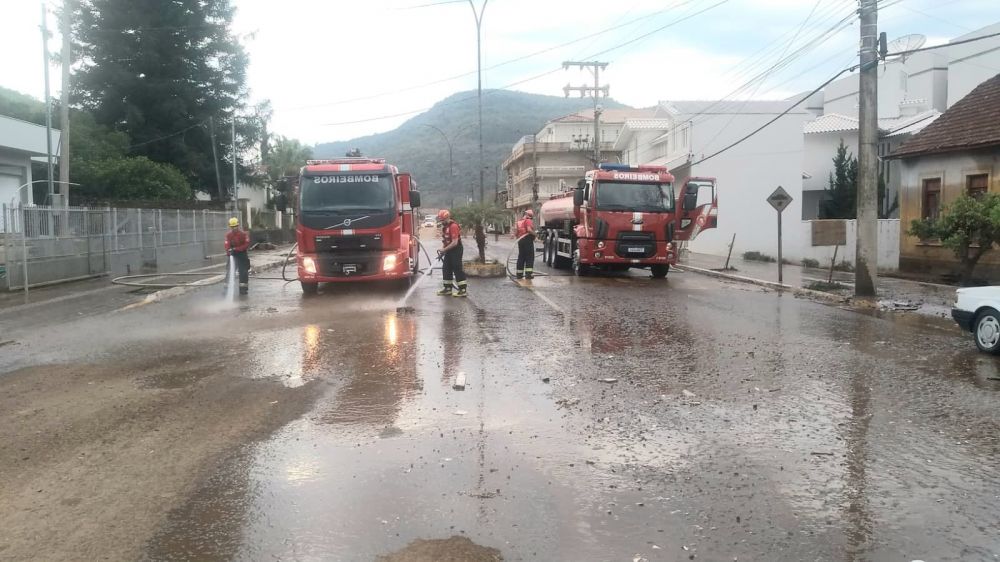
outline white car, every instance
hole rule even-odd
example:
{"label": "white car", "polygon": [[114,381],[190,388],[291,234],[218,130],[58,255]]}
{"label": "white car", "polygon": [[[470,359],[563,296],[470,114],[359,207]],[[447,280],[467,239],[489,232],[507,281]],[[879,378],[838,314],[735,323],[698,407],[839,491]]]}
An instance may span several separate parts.
{"label": "white car", "polygon": [[436,222],[434,220],[430,219],[425,219],[422,225],[424,227],[428,227],[433,228],[436,226]]}
{"label": "white car", "polygon": [[994,354],[1000,354],[1000,286],[988,286],[986,287],[964,288],[956,289],[956,302],[952,312],[952,316],[962,329],[972,333],[977,347],[982,351]]}

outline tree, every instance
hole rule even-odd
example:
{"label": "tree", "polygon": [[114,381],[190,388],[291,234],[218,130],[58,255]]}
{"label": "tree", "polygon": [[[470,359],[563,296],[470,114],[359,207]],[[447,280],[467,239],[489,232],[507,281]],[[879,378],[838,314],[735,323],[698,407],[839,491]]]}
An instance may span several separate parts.
{"label": "tree", "polygon": [[833,159],[834,169],[829,178],[829,186],[826,190],[826,198],[821,203],[819,215],[820,219],[856,219],[857,169],[858,171],[857,159],[850,154],[842,138]]}
{"label": "tree", "polygon": [[312,158],[312,149],[295,139],[290,139],[279,135],[267,152],[264,162],[269,180],[274,184],[280,181],[283,177],[298,175],[300,169],[308,159]]}
{"label": "tree", "polygon": [[465,228],[474,227],[474,237],[478,250],[478,261],[482,263],[486,262],[485,251],[487,244],[485,230],[486,225],[491,223],[498,224],[510,217],[507,210],[493,203],[473,203],[452,210],[452,216],[457,223]]}
{"label": "tree", "polygon": [[[829,186],[825,191],[827,196],[821,203],[819,214],[820,219],[856,219],[858,160],[850,153],[841,138],[836,155],[833,159],[835,171],[829,176]],[[886,193],[886,185],[884,177],[880,174],[878,178],[878,218],[887,220],[898,208],[898,193],[890,204],[887,200]]]}
{"label": "tree", "polygon": [[912,221],[908,234],[924,240],[939,240],[943,246],[952,250],[960,262],[960,283],[966,285],[970,283],[976,265],[983,255],[992,249],[995,243],[1000,242],[1000,194],[988,193],[980,197],[974,198],[963,194],[949,206],[942,210],[938,218]]}
{"label": "tree", "polygon": [[[200,189],[216,185],[209,119],[214,118],[221,166],[231,167],[229,124],[237,118],[238,152],[247,150],[255,141],[254,131],[258,121],[245,115],[247,54],[231,30],[234,9],[228,0],[83,0],[74,21],[74,51],[79,57],[73,84],[72,101],[93,113],[97,123],[127,134],[134,144],[129,149],[129,156],[144,156],[153,161],[173,164]],[[248,167],[240,163],[241,172],[246,177]]]}
{"label": "tree", "polygon": [[172,165],[155,162],[143,156],[138,157],[114,158],[87,162],[74,170],[81,184],[81,195],[96,198],[158,200],[189,200],[192,196],[191,187],[182,173]]}

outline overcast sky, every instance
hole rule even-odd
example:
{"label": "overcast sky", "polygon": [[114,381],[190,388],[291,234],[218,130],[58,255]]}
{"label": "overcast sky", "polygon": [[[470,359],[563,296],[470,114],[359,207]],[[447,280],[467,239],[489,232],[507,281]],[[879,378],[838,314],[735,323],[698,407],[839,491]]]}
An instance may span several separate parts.
{"label": "overcast sky", "polygon": [[[563,85],[593,81],[587,71],[561,69],[562,60],[599,60],[611,63],[602,75],[616,100],[636,107],[653,105],[659,100],[738,98],[779,99],[810,89],[855,60],[859,32],[855,19],[827,37],[823,33],[856,11],[856,0],[489,0],[482,22],[483,86],[561,96]],[[275,109],[273,130],[309,143],[338,140],[389,130],[450,94],[476,88],[476,37],[473,13],[466,0],[233,0],[238,9],[236,24],[251,56],[249,77],[253,100],[271,99]],[[928,44],[939,43],[1000,20],[997,0],[883,0],[878,26],[892,38],[915,32],[927,36]],[[41,7],[37,0],[0,0],[0,85],[39,97],[43,95],[42,45],[38,29]],[[746,81],[803,48],[807,50],[757,84],[738,90]],[[52,95],[59,92],[59,71],[52,67]],[[49,47],[59,48],[58,34]]]}

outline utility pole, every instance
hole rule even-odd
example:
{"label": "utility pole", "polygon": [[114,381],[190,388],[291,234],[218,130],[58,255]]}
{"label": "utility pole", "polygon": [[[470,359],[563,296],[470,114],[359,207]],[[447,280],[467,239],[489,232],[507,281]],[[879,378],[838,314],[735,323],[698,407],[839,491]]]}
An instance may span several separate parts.
{"label": "utility pole", "polygon": [[876,296],[877,276],[877,216],[878,167],[877,148],[878,137],[877,114],[877,47],[878,43],[877,22],[877,0],[859,0],[860,32],[859,135],[857,207],[855,296],[868,298]]}
{"label": "utility pole", "polygon": [[236,117],[234,113],[231,125],[231,150],[232,164],[233,186],[233,203],[238,217],[239,214],[238,192],[237,173],[237,156],[236,133],[235,123]]}
{"label": "utility pole", "polygon": [[220,202],[223,200],[223,191],[217,151],[217,144],[214,126],[214,118],[210,116],[210,132],[212,148],[214,168],[217,182],[217,189]]}
{"label": "utility pole", "polygon": [[571,67],[590,68],[594,76],[594,87],[584,86],[573,87],[568,85],[563,88],[565,96],[569,97],[570,92],[579,92],[581,97],[591,94],[594,100],[594,135],[593,158],[595,167],[601,162],[600,135],[600,116],[602,112],[602,107],[599,102],[602,93],[605,99],[609,94],[609,85],[600,86],[600,71],[608,66],[607,62],[591,61],[587,62],[575,61],[566,61],[562,63],[565,70]]}
{"label": "utility pole", "polygon": [[50,55],[48,47],[49,32],[47,26],[47,11],[46,4],[42,1],[41,8],[41,12],[42,18],[41,27],[43,42],[44,72],[44,91],[46,111],[46,135],[47,147],[48,199],[45,203],[51,206],[53,197],[55,193],[54,186],[54,172],[52,142],[51,138],[52,132],[52,113],[50,91],[50,80],[49,75]]}
{"label": "utility pole", "polygon": [[70,20],[74,2],[70,0],[64,0],[61,23],[62,47],[61,62],[62,66],[60,120],[60,127],[61,131],[60,144],[59,178],[60,190],[63,195],[63,205],[69,207],[70,185],[69,181],[70,169],[70,124],[69,107],[70,69],[72,61],[71,50],[71,31]]}
{"label": "utility pole", "polygon": [[481,26],[483,16],[488,0],[484,0],[481,9],[477,12],[475,5],[472,0],[468,0],[474,14],[476,24],[477,40],[477,83],[478,111],[479,159],[479,197],[480,203],[484,203],[484,171],[482,113],[482,90],[481,47]]}

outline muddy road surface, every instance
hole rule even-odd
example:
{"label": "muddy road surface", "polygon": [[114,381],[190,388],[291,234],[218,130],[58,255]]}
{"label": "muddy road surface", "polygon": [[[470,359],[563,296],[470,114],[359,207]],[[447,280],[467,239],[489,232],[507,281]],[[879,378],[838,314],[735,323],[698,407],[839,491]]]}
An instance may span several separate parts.
{"label": "muddy road surface", "polygon": [[[101,313],[79,314],[75,308],[32,311],[38,322],[0,315],[0,408],[0,560],[545,560],[995,560],[1000,551],[1000,367],[948,322],[902,314],[867,314],[677,271],[658,281],[643,274],[578,279],[561,275],[538,277],[528,289],[505,279],[471,280],[468,299],[434,296],[441,280],[437,272],[419,285],[401,313],[398,289],[362,285],[326,288],[316,297],[304,298],[296,284],[254,279],[249,299],[224,304],[216,286],[130,309],[94,303]],[[452,388],[459,372],[467,378],[464,391]]]}

